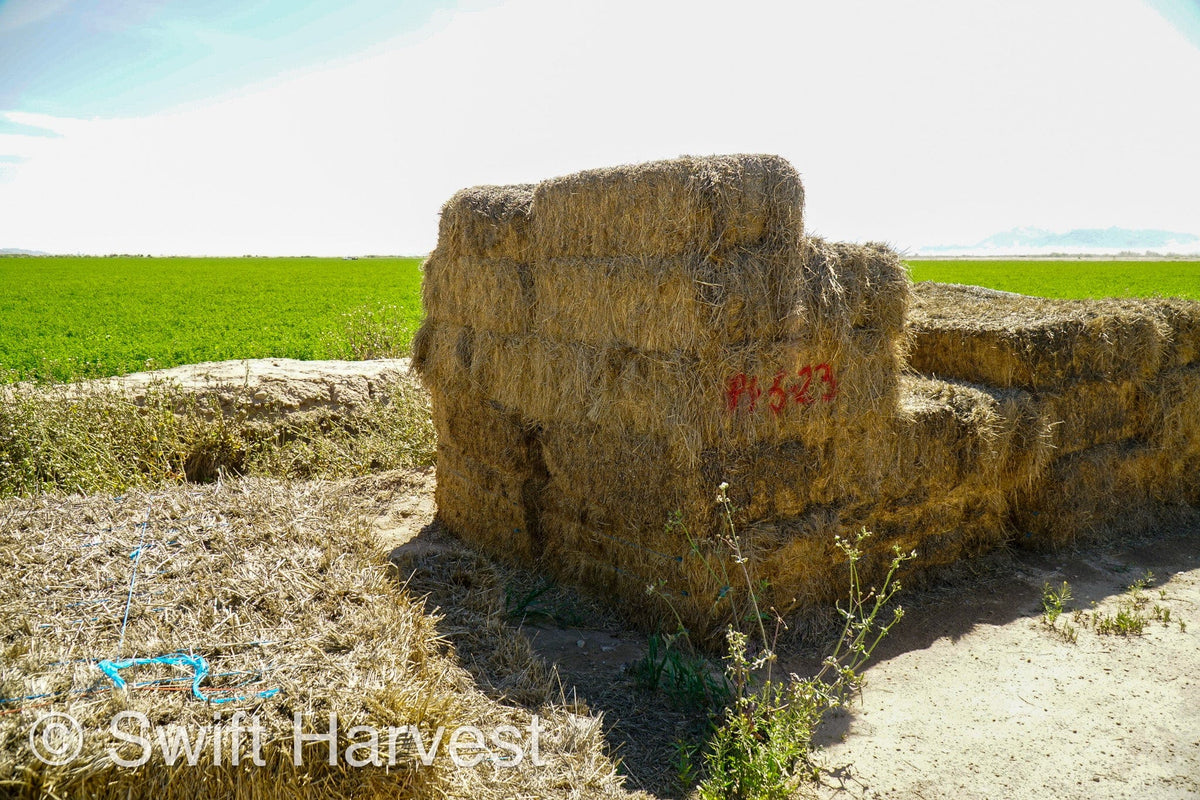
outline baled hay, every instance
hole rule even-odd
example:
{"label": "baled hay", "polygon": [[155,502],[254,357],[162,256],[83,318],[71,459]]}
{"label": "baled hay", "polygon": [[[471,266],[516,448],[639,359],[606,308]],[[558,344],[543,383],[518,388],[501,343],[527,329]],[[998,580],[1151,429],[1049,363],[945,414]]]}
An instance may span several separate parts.
{"label": "baled hay", "polygon": [[946,565],[962,559],[974,557],[1002,545],[1010,535],[1005,498],[1001,493],[970,486],[965,486],[911,505],[878,504],[868,514],[863,525],[885,544],[895,543],[905,552],[916,551],[916,556],[907,566],[910,571]]}
{"label": "baled hay", "polygon": [[1154,306],[1167,325],[1171,333],[1169,342],[1164,353],[1164,368],[1174,368],[1190,365],[1200,361],[1200,302],[1176,298],[1169,298],[1153,301]]}
{"label": "baled hay", "polygon": [[681,465],[670,438],[622,432],[599,426],[548,425],[541,436],[548,479],[546,497],[564,497],[590,510],[588,515],[645,540],[653,539],[671,512],[681,511],[703,538],[719,519],[716,486],[728,482],[736,523],[801,514],[814,504],[859,500],[877,493],[881,478],[882,453],[871,445],[887,441],[887,433],[877,427],[837,429],[833,439],[810,445],[800,440],[703,450],[695,463]]}
{"label": "baled hay", "polygon": [[545,512],[543,522],[555,554],[546,560],[546,567],[562,579],[585,586],[606,599],[620,598],[623,613],[649,627],[673,630],[682,622],[698,645],[721,647],[725,628],[733,620],[744,620],[751,614],[743,566],[748,569],[762,607],[786,614],[801,606],[835,599],[843,587],[833,582],[837,562],[833,535],[842,531],[839,517],[822,510],[801,519],[750,524],[737,532],[744,563],[739,563],[728,541],[714,530],[704,531],[673,526],[646,540],[592,518],[582,521],[567,508],[556,507]]}
{"label": "baled hay", "polygon": [[881,340],[892,342],[902,336],[911,300],[911,283],[907,269],[895,251],[883,243],[869,242],[863,245],[827,241],[817,238],[805,238],[801,248],[806,266],[803,279],[804,293],[801,306],[808,314],[793,316],[792,327],[784,331],[783,336],[798,335],[806,328],[844,330],[847,325],[859,331],[866,330],[876,332]]}
{"label": "baled hay", "polygon": [[532,222],[536,251],[539,257],[621,257],[708,256],[756,246],[782,251],[796,246],[803,233],[803,190],[799,176],[785,159],[767,155],[734,155],[703,158],[693,157],[586,171],[540,182],[533,193]]}
{"label": "baled hay", "polygon": [[723,351],[760,342],[818,337],[848,341],[866,329],[878,335],[874,349],[890,349],[902,334],[908,298],[907,272],[895,253],[882,245],[829,245],[813,241],[802,251],[765,252],[749,250],[702,258],[670,257],[559,258],[536,263],[532,268],[537,320],[531,330],[549,338],[601,346],[626,346],[651,353],[699,355],[704,358],[719,357]]}
{"label": "baled hay", "polygon": [[918,505],[963,487],[986,496],[1001,496],[1014,487],[1031,485],[1044,469],[1051,455],[1048,427],[1032,397],[1024,392],[907,376],[902,381],[900,408],[880,499]]}
{"label": "baled hay", "polygon": [[676,437],[690,460],[704,447],[796,438],[816,443],[829,437],[837,426],[868,418],[883,418],[896,401],[896,352],[855,346],[853,342],[810,340],[772,343],[727,351],[721,359],[706,360],[662,357],[626,348],[601,348],[532,336],[506,337],[475,329],[426,322],[413,359],[429,386],[464,386],[537,424],[598,424],[642,434]]}
{"label": "baled hay", "polygon": [[511,185],[507,186],[481,186],[460,190],[443,207],[440,218],[438,244],[435,254],[443,265],[462,264],[461,258],[476,259],[504,259],[520,262],[526,261],[531,253],[530,228],[530,213],[534,187],[530,185]]}
{"label": "baled hay", "polygon": [[715,448],[704,452],[702,464],[703,485],[709,490],[723,481],[729,483],[728,495],[738,511],[735,519],[740,522],[794,517],[805,513],[815,505],[852,504],[877,495],[884,479],[888,452],[886,446],[892,437],[892,418],[882,415],[854,421],[834,428],[828,437],[820,441],[792,439],[733,448]]}
{"label": "baled hay", "polygon": [[[462,781],[474,781],[474,797],[487,776],[458,774],[443,756],[428,767],[415,766],[402,739],[399,765],[390,767],[330,765],[321,746],[307,745],[301,765],[293,764],[292,714],[304,714],[304,732],[325,732],[331,712],[339,715],[338,752],[345,754],[352,725],[437,727],[484,723],[499,710],[474,690],[467,675],[443,655],[434,622],[386,571],[365,526],[334,496],[319,487],[248,480],[239,484],[90,498],[36,498],[8,508],[0,526],[0,557],[9,566],[0,591],[0,779],[8,797],[148,798],[154,800],[216,796],[235,798],[443,797]],[[110,760],[105,748],[122,745],[109,734],[110,720],[120,711],[143,712],[155,726],[179,725],[191,736],[217,722],[226,729],[223,758],[216,764],[209,744],[194,766],[166,764],[161,747],[152,747],[145,766],[124,768]],[[82,724],[85,736],[81,755],[64,766],[48,766],[31,753],[27,732],[43,713],[67,712]],[[106,657],[157,657],[180,651],[204,657],[212,669],[201,690],[226,704],[216,706],[193,697],[191,671],[164,666],[143,666],[122,671],[131,688],[119,692],[95,664]],[[241,766],[231,765],[230,716],[235,710],[258,716],[265,767],[251,766],[251,736],[241,736]],[[125,758],[137,758],[141,749],[118,750]]]}
{"label": "baled hay", "polygon": [[1034,547],[1057,547],[1100,536],[1125,532],[1143,533],[1184,510],[1197,500],[1195,477],[1187,475],[1178,456],[1138,440],[1097,446],[1054,461],[1041,481],[1027,493],[1020,494],[1013,503],[1017,543]]}
{"label": "baled hay", "polygon": [[[1200,458],[1200,365],[1164,372],[1156,382],[1152,395],[1154,407],[1154,420],[1151,438],[1152,443],[1182,460]],[[1193,473],[1193,481],[1200,492],[1200,473]]]}
{"label": "baled hay", "polygon": [[446,256],[440,249],[433,252],[423,265],[422,304],[429,319],[472,325],[504,334],[517,334],[529,331],[533,320],[534,297],[531,273],[528,265],[509,259],[484,258],[465,256]]}
{"label": "baled hay", "polygon": [[449,443],[439,442],[435,499],[442,521],[453,531],[463,536],[491,554],[510,562],[534,562],[541,556],[544,548],[544,538],[536,514],[536,501],[529,494],[539,489],[534,471],[509,472],[470,458]]}
{"label": "baled hay", "polygon": [[912,336],[909,364],[918,372],[999,386],[1035,389],[1061,387],[1083,380],[1146,381],[1160,370],[1172,332],[1153,301],[1125,300],[1052,300],[951,284],[916,283],[908,322]]}
{"label": "baled hay", "polygon": [[1141,436],[1149,430],[1152,417],[1152,393],[1145,384],[1137,382],[1084,381],[1068,386],[1047,391],[1039,395],[1038,402],[1042,413],[1051,427],[1051,434],[1056,458],[1068,455],[1102,444],[1112,443]]}
{"label": "baled hay", "polygon": [[507,472],[519,473],[530,469],[531,433],[519,417],[493,402],[482,398],[466,387],[430,387],[433,420],[439,442],[449,445],[473,460]]}

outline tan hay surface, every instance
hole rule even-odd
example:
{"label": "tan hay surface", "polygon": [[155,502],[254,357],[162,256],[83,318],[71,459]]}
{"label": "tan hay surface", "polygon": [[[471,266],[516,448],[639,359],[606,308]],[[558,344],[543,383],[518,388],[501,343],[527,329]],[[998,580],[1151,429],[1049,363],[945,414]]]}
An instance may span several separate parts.
{"label": "tan hay surface", "polygon": [[461,257],[525,261],[530,253],[529,211],[533,198],[533,185],[513,185],[509,186],[479,186],[458,191],[442,208],[439,229],[439,249],[449,260]]}
{"label": "tan hay surface", "polygon": [[906,376],[903,380],[899,418],[881,499],[923,502],[927,498],[945,495],[965,486],[994,499],[1017,487],[1031,485],[1040,476],[1051,456],[1049,427],[1031,395],[1018,390],[1004,390],[969,384]]}
{"label": "tan hay surface", "polygon": [[[1082,380],[1145,381],[1161,371],[1175,333],[1163,312],[1163,301],[1121,300],[1052,300],[947,284],[921,283],[914,285],[909,324],[912,334],[910,365],[919,372],[1004,387],[1044,388],[1065,387]],[[1182,301],[1172,301],[1171,308],[1186,309],[1191,307]],[[1182,358],[1188,347],[1180,347],[1174,358]]]}
{"label": "tan hay surface", "polygon": [[531,475],[527,472],[508,472],[468,457],[451,444],[442,441],[438,446],[437,486],[435,497],[444,521],[451,529],[470,533],[473,541],[489,552],[509,561],[529,561],[540,557],[543,547],[526,495]]}
{"label": "tan hay surface", "polygon": [[422,303],[430,318],[450,322],[465,322],[503,334],[527,333],[531,329],[534,300],[531,270],[527,265],[510,259],[483,259],[464,256],[449,257],[439,248],[423,264]]}
{"label": "tan hay surface", "polygon": [[1052,424],[1052,436],[1056,456],[1061,457],[1098,445],[1117,442],[1146,435],[1151,429],[1155,415],[1152,409],[1154,395],[1147,385],[1139,382],[1084,381],[1059,389],[1048,390],[1038,396],[1042,413]]}
{"label": "tan hay surface", "polygon": [[[293,764],[292,715],[303,712],[305,732],[326,732],[330,711],[339,716],[338,753],[345,755],[351,725],[387,726],[418,725],[432,737],[437,725],[529,725],[530,712],[501,706],[483,696],[448,654],[432,619],[387,569],[360,515],[351,513],[344,497],[324,485],[245,481],[234,484],[132,493],[120,498],[35,498],[0,507],[0,557],[9,567],[0,589],[0,724],[0,783],[7,797],[171,798],[510,797],[521,791],[532,796],[622,796],[612,763],[602,754],[599,721],[546,708],[541,749],[545,767],[456,769],[444,752],[429,766],[415,765],[402,737],[397,767],[328,765],[326,745],[306,745],[302,765]],[[192,732],[215,723],[227,726],[235,709],[258,715],[265,767],[251,764],[251,735],[242,736],[240,766],[231,765],[228,727],[220,765],[206,749],[195,766],[167,765],[157,745],[145,766],[126,768],[112,762],[105,749],[121,744],[109,735],[110,719],[120,711],[144,712],[156,731],[175,724]],[[248,697],[218,706],[192,697],[190,671],[148,665],[122,671],[132,688],[118,692],[96,666],[98,658],[160,656],[177,650],[205,657],[213,671],[201,686],[212,698]],[[29,728],[47,712],[68,712],[82,723],[85,736],[81,756],[62,767],[46,766],[29,751]],[[272,689],[280,693],[264,699],[257,693]],[[128,624],[122,624],[130,589]]]}
{"label": "tan hay surface", "polygon": [[[1200,364],[1188,367],[1164,372],[1155,383],[1152,406],[1155,416],[1151,426],[1152,432],[1150,439],[1153,444],[1181,459],[1190,459],[1194,464],[1200,457]],[[1194,483],[1200,487],[1200,474],[1194,474]]]}
{"label": "tan hay surface", "polygon": [[1141,533],[1166,520],[1189,512],[1189,505],[1200,503],[1200,480],[1196,468],[1200,460],[1192,459],[1190,464],[1178,454],[1136,440],[1100,445],[1057,460],[1051,464],[1044,479],[1014,502],[1017,543],[1037,547],[1054,547],[1073,544],[1084,539],[1127,532]]}
{"label": "tan hay surface", "polygon": [[797,172],[781,157],[765,155],[736,155],[699,158],[694,157],[591,170],[541,182],[534,191],[532,214],[533,235],[538,255],[572,257],[647,256],[657,258],[676,255],[705,256],[761,244],[777,249],[794,247],[802,236],[803,189]]}
{"label": "tan hay surface", "polygon": [[[763,341],[807,339],[840,340],[868,352],[891,348],[903,329],[908,289],[907,273],[895,252],[882,245],[828,244],[814,239],[793,252],[741,251],[728,256],[699,259],[680,257],[551,258],[531,266],[535,303],[535,332],[560,341],[575,340],[598,346],[626,346],[652,353],[684,353],[719,359],[725,351]],[[863,328],[877,334],[873,339],[862,334]],[[482,319],[475,325],[489,327]]]}
{"label": "tan hay surface", "polygon": [[[895,353],[889,349],[868,353],[819,341],[771,342],[727,351],[720,360],[659,356],[626,348],[600,348],[585,344],[559,342],[535,336],[507,337],[475,329],[425,322],[413,361],[430,387],[464,387],[507,408],[517,410],[533,424],[600,424],[641,434],[675,437],[690,461],[706,446],[802,437],[817,442],[832,435],[836,427],[860,419],[879,418],[894,406],[896,393]],[[731,393],[732,383],[742,376],[744,390]],[[803,403],[796,396],[807,385]]]}
{"label": "tan hay surface", "polygon": [[430,390],[434,423],[440,442],[451,446],[470,458],[508,472],[523,472],[529,468],[530,433],[516,415],[506,411],[493,402],[482,399],[468,387],[445,390],[435,388]]}

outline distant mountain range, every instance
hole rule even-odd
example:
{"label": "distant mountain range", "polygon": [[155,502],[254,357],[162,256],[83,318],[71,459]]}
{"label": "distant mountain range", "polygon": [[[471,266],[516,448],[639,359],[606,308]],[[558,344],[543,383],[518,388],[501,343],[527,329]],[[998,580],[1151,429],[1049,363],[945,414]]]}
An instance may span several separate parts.
{"label": "distant mountain range", "polygon": [[920,253],[1005,254],[1041,254],[1046,252],[1113,254],[1123,252],[1200,253],[1200,236],[1193,234],[1151,229],[1104,228],[1076,229],[1061,233],[1033,227],[1020,227],[992,235],[972,245],[935,245],[918,248]]}
{"label": "distant mountain range", "polygon": [[15,248],[0,248],[0,255],[49,255],[48,253],[37,251],[27,250]]}

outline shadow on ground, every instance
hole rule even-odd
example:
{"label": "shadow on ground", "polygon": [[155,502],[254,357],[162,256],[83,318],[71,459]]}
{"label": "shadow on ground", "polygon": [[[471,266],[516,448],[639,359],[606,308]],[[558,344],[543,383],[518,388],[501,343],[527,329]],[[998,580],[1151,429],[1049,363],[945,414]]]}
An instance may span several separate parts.
{"label": "shadow on ground", "polygon": [[[629,668],[646,654],[650,636],[626,625],[615,605],[551,583],[533,572],[498,563],[469,549],[434,521],[390,554],[402,580],[443,617],[439,627],[482,689],[496,697],[533,708],[547,702],[567,702],[582,711],[603,712],[611,755],[619,759],[631,789],[642,789],[663,797],[683,797],[688,790],[680,781],[680,743],[704,743],[710,725],[706,711],[669,698],[664,692],[640,688]],[[866,674],[870,693],[871,668],[943,640],[955,642],[980,626],[1000,626],[1026,618],[1032,626],[1041,615],[1043,585],[1069,581],[1077,608],[1088,608],[1126,592],[1129,585],[1150,570],[1157,585],[1167,582],[1176,572],[1200,568],[1200,526],[1181,525],[1144,538],[1050,553],[1007,549],[951,567],[899,596],[906,617],[880,645]],[[781,673],[813,674],[833,639],[810,635],[781,646]],[[854,716],[853,710],[832,714],[813,740],[819,747],[845,740]],[[827,785],[854,780],[853,771],[844,767],[825,774]]]}

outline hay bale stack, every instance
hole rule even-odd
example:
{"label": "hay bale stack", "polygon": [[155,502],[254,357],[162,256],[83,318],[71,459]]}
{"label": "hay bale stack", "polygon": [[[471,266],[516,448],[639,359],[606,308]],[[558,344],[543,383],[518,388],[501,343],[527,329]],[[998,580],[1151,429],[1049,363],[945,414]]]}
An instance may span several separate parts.
{"label": "hay bale stack", "polygon": [[782,519],[805,514],[817,503],[857,504],[878,489],[896,403],[908,291],[907,273],[895,253],[883,245],[836,244],[803,238],[803,189],[789,164],[771,155],[681,159],[579,173],[532,186],[486,187],[458,192],[444,208],[438,246],[426,264],[423,294],[428,318],[414,341],[414,366],[431,390],[439,441],[438,507],[449,527],[494,553],[520,560],[538,559],[557,572],[601,589],[625,582],[644,597],[645,584],[663,575],[699,619],[714,618],[697,596],[708,593],[710,577],[689,566],[692,544],[681,530],[663,531],[669,512],[683,511],[693,537],[706,541],[720,538],[716,485],[728,479],[746,500],[738,521]]}
{"label": "hay bale stack", "polygon": [[1016,493],[1011,502],[1019,541],[1037,546],[1056,546],[1105,531],[1142,530],[1200,499],[1200,303],[1174,299],[1126,300],[1050,300],[963,286],[924,283],[914,286],[911,363],[919,371],[1028,390],[1050,430],[1053,458],[1043,477]]}
{"label": "hay bale stack", "polygon": [[1164,451],[1137,438],[1122,442],[1099,445],[1056,460],[1050,466],[1044,480],[1016,498],[1014,505],[1014,521],[1017,527],[1017,543],[1037,548],[1058,547],[1093,538],[1145,533],[1178,519],[1198,516],[1195,507],[1200,501],[1200,485],[1196,477],[1197,460],[1192,459],[1190,465],[1169,451]]}

